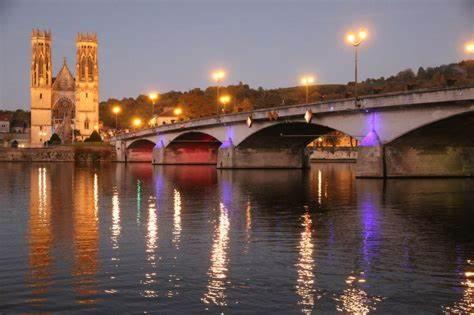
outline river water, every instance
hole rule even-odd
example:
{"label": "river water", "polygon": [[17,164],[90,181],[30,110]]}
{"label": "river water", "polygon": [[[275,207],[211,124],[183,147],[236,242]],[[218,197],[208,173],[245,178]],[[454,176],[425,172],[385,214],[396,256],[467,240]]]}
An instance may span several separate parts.
{"label": "river water", "polygon": [[2,163],[0,170],[0,312],[59,311],[121,313],[125,312],[208,313],[312,313],[414,313],[471,312],[474,301],[474,179],[404,179],[396,180],[354,179],[354,164],[313,164],[311,170],[246,170],[222,171],[206,166],[177,166],[155,167],[145,164],[113,164],[97,165]]}

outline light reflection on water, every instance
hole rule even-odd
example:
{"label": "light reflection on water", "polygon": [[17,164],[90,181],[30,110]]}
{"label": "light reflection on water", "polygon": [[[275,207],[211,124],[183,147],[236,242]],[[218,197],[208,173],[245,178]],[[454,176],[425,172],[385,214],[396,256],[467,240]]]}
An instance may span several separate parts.
{"label": "light reflection on water", "polygon": [[473,227],[474,182],[468,179],[434,180],[355,180],[352,165],[315,164],[310,172],[286,170],[276,171],[218,171],[211,167],[153,167],[143,164],[131,165],[73,166],[69,164],[6,164],[0,170],[0,236],[0,311],[12,312],[86,310],[104,312],[200,312],[208,308],[211,312],[282,312],[367,314],[376,310],[382,313],[468,313],[473,311],[474,295],[474,243]]}
{"label": "light reflection on water", "polygon": [[300,298],[299,304],[302,304],[302,312],[306,314],[311,314],[315,301],[315,290],[314,261],[313,257],[314,245],[312,234],[313,234],[312,227],[312,221],[309,213],[307,211],[302,217],[303,222],[302,224],[303,230],[301,233],[301,237],[299,245],[299,258],[296,265],[298,276],[296,287],[296,291]]}
{"label": "light reflection on water", "polygon": [[345,281],[347,287],[338,298],[334,298],[337,302],[337,310],[341,312],[352,314],[359,314],[357,315],[367,314],[372,311],[376,310],[376,304],[380,302],[383,299],[381,297],[373,296],[369,296],[362,286],[366,283],[364,276],[364,272],[361,272],[358,276],[354,275],[349,275]]}
{"label": "light reflection on water", "polygon": [[82,304],[93,304],[96,302],[97,288],[97,282],[96,275],[99,269],[98,256],[98,246],[99,238],[98,221],[96,205],[99,203],[95,189],[96,187],[96,176],[84,170],[75,173],[74,197],[73,232],[74,256],[73,278],[75,281],[77,303]]}
{"label": "light reflection on water", "polygon": [[181,232],[181,196],[178,190],[174,189],[174,206],[173,227],[173,242],[176,248],[179,249],[179,245]]}
{"label": "light reflection on water", "polygon": [[146,254],[147,260],[151,267],[151,271],[145,272],[145,279],[142,283],[145,287],[142,296],[149,298],[158,297],[158,290],[156,290],[157,276],[156,270],[157,266],[157,255],[158,227],[158,221],[156,205],[155,206],[154,198],[150,197],[148,203],[148,219],[147,223],[146,246]]}
{"label": "light reflection on water", "polygon": [[472,314],[474,311],[474,260],[467,260],[468,268],[463,274],[463,279],[461,283],[463,290],[462,296],[459,301],[455,302],[453,305],[444,307],[443,309],[446,313],[453,314]]}
{"label": "light reflection on water", "polygon": [[52,245],[52,234],[51,219],[50,202],[48,197],[50,188],[48,175],[46,168],[41,167],[32,169],[31,176],[30,200],[31,200],[28,226],[29,230],[28,238],[29,242],[29,285],[32,290],[32,294],[28,301],[35,303],[48,302],[44,296],[47,290],[51,280],[51,271],[52,257],[51,253]]}
{"label": "light reflection on water", "polygon": [[209,281],[208,279],[207,291],[202,299],[203,302],[207,304],[212,304],[220,306],[224,306],[227,305],[226,287],[228,286],[227,274],[228,272],[228,254],[229,232],[230,225],[228,211],[222,202],[220,205],[218,223],[215,229],[210,260],[211,265],[208,272]]}

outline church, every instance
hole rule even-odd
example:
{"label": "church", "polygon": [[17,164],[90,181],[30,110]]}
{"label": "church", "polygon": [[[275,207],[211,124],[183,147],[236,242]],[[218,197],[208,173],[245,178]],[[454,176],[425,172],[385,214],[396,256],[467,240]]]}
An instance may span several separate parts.
{"label": "church", "polygon": [[55,132],[61,139],[62,143],[70,143],[74,141],[82,141],[89,137],[93,131],[99,129],[99,110],[98,105],[99,93],[98,42],[96,33],[78,33],[76,39],[76,51],[75,78],[71,72],[65,57],[61,68],[54,78],[52,74],[53,69],[51,52],[52,40],[51,32],[33,29],[31,39],[32,55],[31,59],[30,84],[31,114],[31,130],[30,141],[32,147],[41,147]]}

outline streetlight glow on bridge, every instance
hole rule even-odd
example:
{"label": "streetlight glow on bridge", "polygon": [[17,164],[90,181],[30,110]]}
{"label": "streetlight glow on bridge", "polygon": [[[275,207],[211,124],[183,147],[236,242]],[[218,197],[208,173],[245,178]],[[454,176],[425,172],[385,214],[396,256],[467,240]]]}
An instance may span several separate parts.
{"label": "streetlight glow on bridge", "polygon": [[355,76],[354,85],[354,95],[355,103],[356,107],[359,107],[358,98],[358,91],[357,87],[358,79],[358,46],[367,38],[368,34],[367,30],[361,29],[356,34],[353,32],[349,32],[346,36],[346,38],[347,42],[354,46],[355,56],[355,65],[354,78]]}
{"label": "streetlight glow on bridge", "polygon": [[300,82],[301,82],[302,85],[305,86],[306,93],[306,97],[305,99],[307,104],[309,101],[309,86],[313,84],[314,84],[315,80],[313,76],[309,75],[306,75],[302,77]]}
{"label": "streetlight glow on bridge", "polygon": [[178,107],[179,108],[175,108],[173,112],[176,116],[178,116],[182,114],[182,109]]}
{"label": "streetlight glow on bridge", "polygon": [[143,122],[142,121],[140,118],[134,118],[132,122],[132,123],[135,128],[139,128],[141,127]]}
{"label": "streetlight glow on bridge", "polygon": [[213,72],[212,75],[213,80],[218,83],[222,81],[226,76],[226,72],[223,70],[217,70]]}
{"label": "streetlight glow on bridge", "polygon": [[465,52],[471,54],[473,54],[474,52],[474,41],[472,41],[465,44]]}

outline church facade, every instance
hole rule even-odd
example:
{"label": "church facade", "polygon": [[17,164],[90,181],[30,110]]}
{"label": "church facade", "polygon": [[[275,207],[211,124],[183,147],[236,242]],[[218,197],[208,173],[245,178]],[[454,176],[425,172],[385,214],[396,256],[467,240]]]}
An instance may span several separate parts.
{"label": "church facade", "polygon": [[31,130],[30,142],[33,147],[43,146],[51,137],[55,133],[60,137],[63,143],[70,143],[74,141],[82,141],[89,137],[93,131],[99,129],[99,111],[98,107],[99,93],[98,42],[96,33],[78,33],[76,39],[76,53],[75,76],[70,72],[65,57],[61,68],[56,76],[51,76],[53,71],[51,50],[52,42],[51,32],[36,29],[32,30],[31,42],[32,52],[30,78]]}

